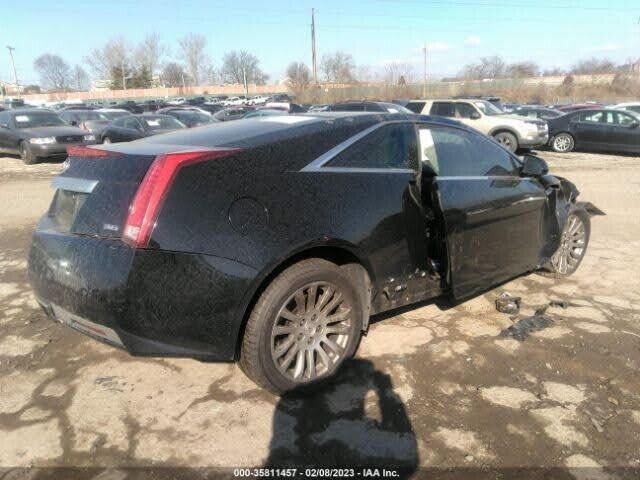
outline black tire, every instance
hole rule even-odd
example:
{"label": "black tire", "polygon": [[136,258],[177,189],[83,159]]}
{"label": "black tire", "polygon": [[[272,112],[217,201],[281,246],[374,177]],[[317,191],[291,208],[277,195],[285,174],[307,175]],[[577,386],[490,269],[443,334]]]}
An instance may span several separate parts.
{"label": "black tire", "polygon": [[503,147],[512,152],[516,152],[518,150],[519,146],[517,138],[514,134],[506,131],[501,131],[493,135],[495,141],[502,145]]}
{"label": "black tire", "polygon": [[[573,209],[569,214],[562,233],[561,245],[543,269],[539,272],[541,275],[556,278],[562,278],[570,276],[577,270],[583,259],[587,250],[590,237],[590,215],[584,209]],[[578,255],[575,248],[565,248],[565,242],[571,243],[571,231],[574,216],[580,222],[583,228],[582,247]],[[562,264],[560,259],[563,255],[570,260]]]}
{"label": "black tire", "polygon": [[560,153],[567,153],[572,151],[575,147],[575,141],[574,137],[570,134],[566,132],[563,132],[558,134],[552,139],[551,143],[551,147],[555,152]]}
{"label": "black tire", "polygon": [[20,142],[19,152],[20,150],[20,156],[25,165],[31,165],[37,163],[37,157],[34,156],[32,151],[28,142]]}
{"label": "black tire", "polygon": [[[353,356],[357,348],[361,336],[363,312],[362,295],[358,290],[348,273],[337,265],[322,259],[308,259],[292,265],[278,275],[260,295],[248,319],[242,342],[239,365],[246,375],[260,386],[278,395],[292,390],[319,386],[333,376],[344,362]],[[282,319],[280,312],[289,305],[293,295],[308,286],[307,285],[326,282],[336,287],[336,292],[342,293],[345,305],[350,308],[349,325],[344,327],[346,338],[341,354],[331,360],[335,362],[330,368],[327,363],[325,372],[310,380],[305,378],[294,380],[281,371],[282,365],[276,367],[277,355],[273,353],[276,343],[274,329]],[[297,338],[288,350],[299,351],[307,347],[303,339]],[[320,359],[320,355],[313,350],[310,357]],[[322,298],[318,292],[318,304]],[[323,349],[332,355],[332,350]],[[303,354],[303,364],[307,357]],[[304,376],[308,372],[305,365]],[[327,303],[333,302],[334,296]]]}

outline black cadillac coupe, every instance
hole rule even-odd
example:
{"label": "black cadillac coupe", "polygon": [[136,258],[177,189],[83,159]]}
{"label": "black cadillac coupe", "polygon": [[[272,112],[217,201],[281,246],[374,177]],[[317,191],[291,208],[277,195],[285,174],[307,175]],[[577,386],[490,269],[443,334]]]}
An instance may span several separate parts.
{"label": "black cadillac coupe", "polygon": [[522,161],[490,139],[452,120],[404,114],[321,113],[296,116],[269,116],[159,135],[130,143],[70,148],[67,168],[54,180],[56,195],[35,231],[29,258],[29,276],[37,298],[48,315],[88,335],[138,355],[179,356],[218,361],[238,361],[248,376],[274,393],[319,383],[333,375],[343,362],[353,355],[371,315],[441,295],[462,299],[521,274],[542,269],[558,277],[573,273],[585,255],[590,233],[588,206],[576,201],[577,190],[570,181],[550,175],[544,160],[529,155]]}

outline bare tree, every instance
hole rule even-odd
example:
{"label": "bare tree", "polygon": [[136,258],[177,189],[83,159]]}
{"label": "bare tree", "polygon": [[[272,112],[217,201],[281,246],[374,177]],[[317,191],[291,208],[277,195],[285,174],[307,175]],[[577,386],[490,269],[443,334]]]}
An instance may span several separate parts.
{"label": "bare tree", "polygon": [[385,83],[392,85],[412,83],[414,80],[414,69],[410,64],[403,62],[392,62],[385,65]]}
{"label": "bare tree", "polygon": [[615,63],[608,59],[602,59],[592,58],[590,59],[580,61],[572,67],[570,73],[573,74],[585,74],[589,75],[607,73],[613,73],[615,70]]}
{"label": "bare tree", "polygon": [[71,71],[69,66],[60,56],[46,53],[40,56],[34,61],[34,67],[40,76],[42,85],[49,89],[64,90],[68,88],[71,80]]}
{"label": "bare tree", "polygon": [[286,72],[287,78],[287,82],[290,88],[295,91],[301,91],[308,87],[311,82],[311,73],[309,67],[305,64],[301,62],[291,62],[287,68]]}
{"label": "bare tree", "polygon": [[540,68],[536,63],[529,61],[520,62],[507,65],[505,73],[506,77],[511,78],[525,78],[538,76],[540,72]]}
{"label": "bare tree", "polygon": [[74,88],[80,91],[89,89],[89,77],[86,71],[80,66],[76,65],[73,69],[73,84]]}
{"label": "bare tree", "polygon": [[103,78],[108,77],[113,67],[121,67],[123,63],[128,63],[128,55],[127,57],[128,48],[123,38],[116,38],[108,41],[105,45],[100,48],[93,49],[85,59],[87,63],[95,74]]}
{"label": "bare tree", "polygon": [[208,60],[205,51],[207,41],[203,35],[190,33],[178,41],[188,73],[195,85],[200,85],[200,74],[202,65]]}
{"label": "bare tree", "polygon": [[562,68],[558,67],[553,67],[551,68],[545,69],[542,73],[543,76],[560,76],[565,75],[565,71]]}
{"label": "bare tree", "polygon": [[150,72],[152,76],[158,73],[159,68],[162,61],[167,52],[167,47],[160,42],[160,37],[157,33],[153,33],[146,36],[144,40],[139,44],[135,51],[134,55],[136,67],[140,69],[144,67]]}
{"label": "bare tree", "polygon": [[269,77],[259,67],[259,61],[256,56],[245,51],[233,51],[224,55],[223,59],[222,72],[223,78],[230,83],[244,84],[246,94],[248,90],[248,84],[253,83],[260,85],[264,84]]}
{"label": "bare tree", "polygon": [[160,76],[161,83],[167,87],[179,87],[185,85],[190,82],[187,74],[182,66],[174,62],[170,62],[165,65]]}
{"label": "bare tree", "polygon": [[354,80],[355,63],[352,55],[339,51],[329,54],[325,54],[322,58],[320,68],[327,82],[338,83],[352,83]]}
{"label": "bare tree", "polygon": [[478,63],[473,63],[465,65],[459,75],[461,77],[467,79],[489,79],[504,78],[506,71],[506,65],[503,59],[498,56],[493,56],[489,57],[482,57]]}

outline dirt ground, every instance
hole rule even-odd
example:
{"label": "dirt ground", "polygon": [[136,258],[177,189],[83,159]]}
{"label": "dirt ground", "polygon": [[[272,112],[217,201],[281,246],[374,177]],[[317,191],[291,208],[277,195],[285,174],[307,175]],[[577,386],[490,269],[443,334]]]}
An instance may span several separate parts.
{"label": "dirt ground", "polygon": [[[16,158],[0,158],[0,467],[103,466],[239,467],[298,465],[385,465],[410,470],[464,468],[466,472],[563,467],[554,478],[637,478],[640,463],[640,158],[578,153],[563,155],[541,152],[555,172],[576,182],[582,196],[606,212],[606,217],[593,217],[591,244],[578,273],[562,282],[535,275],[519,278],[449,310],[429,305],[375,321],[357,353],[333,385],[313,396],[277,398],[253,386],[234,364],[204,364],[192,360],[135,358],[49,321],[35,304],[26,279],[26,256],[32,228],[51,200],[50,179],[60,168],[59,163],[25,167]],[[494,299],[504,290],[523,297],[522,318],[552,299],[570,302],[569,308],[550,308],[547,314],[556,323],[522,341],[497,336],[512,320],[494,309]]]}

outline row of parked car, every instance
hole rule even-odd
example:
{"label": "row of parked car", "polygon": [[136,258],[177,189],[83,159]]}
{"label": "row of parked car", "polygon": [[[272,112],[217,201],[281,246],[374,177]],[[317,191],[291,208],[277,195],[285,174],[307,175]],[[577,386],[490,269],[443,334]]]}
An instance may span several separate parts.
{"label": "row of parked car", "polygon": [[503,104],[495,97],[409,100],[404,102],[350,101],[324,105],[301,105],[291,102],[288,96],[281,95],[277,97],[260,97],[251,99],[254,103],[260,100],[281,100],[253,105],[224,106],[223,101],[237,101],[234,97],[226,100],[196,97],[165,102],[161,100],[149,100],[139,103],[128,101],[113,105],[95,104],[56,104],[52,109],[30,108],[22,103],[15,103],[0,113],[0,152],[20,155],[25,163],[35,163],[39,158],[65,156],[67,146],[79,144],[108,143],[124,142],[181,129],[240,119],[310,112],[370,112],[404,114],[420,114],[452,118],[489,136],[511,152],[549,145],[556,152],[565,153],[577,148],[603,151],[640,152],[640,103],[627,103],[607,107],[594,103],[554,106]]}
{"label": "row of parked car", "polygon": [[597,103],[589,103],[545,106],[541,105],[531,105],[501,104],[498,98],[464,98],[421,100],[413,100],[406,103],[406,107],[415,113],[442,116],[452,118],[476,129],[492,137],[510,151],[540,147],[548,145],[556,152],[565,153],[578,148],[585,150],[640,153],[640,102],[631,102],[608,106]]}

